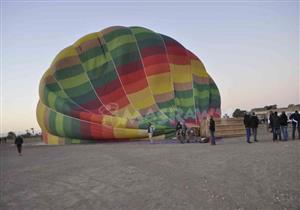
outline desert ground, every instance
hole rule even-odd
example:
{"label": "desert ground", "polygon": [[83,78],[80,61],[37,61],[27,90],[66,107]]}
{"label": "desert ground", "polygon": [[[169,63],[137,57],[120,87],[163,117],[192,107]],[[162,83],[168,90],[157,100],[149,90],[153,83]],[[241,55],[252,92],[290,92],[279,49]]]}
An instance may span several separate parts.
{"label": "desert ground", "polygon": [[258,143],[247,144],[244,137],[223,139],[218,140],[216,146],[198,143],[182,144],[169,141],[152,144],[144,142],[54,146],[43,145],[37,140],[26,140],[23,149],[23,156],[18,156],[15,146],[10,142],[0,145],[1,151],[1,191],[0,209],[56,209],[137,209],[173,209],[265,209],[300,209],[300,140],[290,140],[286,142],[273,142],[270,135],[263,128],[259,130]]}

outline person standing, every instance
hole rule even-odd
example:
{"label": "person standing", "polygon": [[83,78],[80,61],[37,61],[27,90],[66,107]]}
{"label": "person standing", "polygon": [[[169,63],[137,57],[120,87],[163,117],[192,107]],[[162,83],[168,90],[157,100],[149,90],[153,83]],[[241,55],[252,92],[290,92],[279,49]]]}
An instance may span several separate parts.
{"label": "person standing", "polygon": [[182,122],[182,131],[184,136],[185,136],[187,131],[187,127],[185,123],[186,122]]}
{"label": "person standing", "polygon": [[182,126],[180,122],[177,122],[176,129],[176,134],[178,137],[179,133],[180,131],[181,133]]}
{"label": "person standing", "polygon": [[284,141],[287,141],[288,139],[288,133],[287,129],[288,125],[288,120],[287,116],[284,111],[283,111],[279,118],[280,118],[280,128],[282,136]]}
{"label": "person standing", "polygon": [[23,142],[23,137],[21,136],[17,136],[15,139],[15,144],[17,147],[18,152],[19,156],[22,156],[22,145],[24,141]]}
{"label": "person standing", "polygon": [[274,112],[273,117],[273,141],[277,140],[279,136],[279,140],[281,140],[280,124],[280,120],[278,116],[277,112]]}
{"label": "person standing", "polygon": [[274,114],[271,110],[269,116],[269,128],[271,128],[271,132],[273,133],[273,120]]}
{"label": "person standing", "polygon": [[297,128],[298,131],[298,139],[300,139],[300,115],[296,109],[295,113],[292,114],[289,119],[292,120],[292,138],[295,139],[295,134]]}
{"label": "person standing", "polygon": [[215,132],[215,122],[212,116],[211,116],[209,124],[210,135],[210,139],[211,145],[216,145],[215,138],[215,134],[214,136]]}
{"label": "person standing", "polygon": [[254,112],[253,111],[251,118],[251,126],[254,139],[255,142],[259,142],[257,140],[257,130],[259,122],[259,120],[257,116],[256,116]]}
{"label": "person standing", "polygon": [[251,143],[250,139],[251,133],[251,119],[249,113],[245,113],[244,118],[244,123],[246,131],[246,137],[247,143],[251,144],[249,143]]}
{"label": "person standing", "polygon": [[152,137],[153,137],[154,129],[154,125],[153,127],[151,123],[149,123],[148,126],[148,134],[150,143],[153,144],[154,143]]}

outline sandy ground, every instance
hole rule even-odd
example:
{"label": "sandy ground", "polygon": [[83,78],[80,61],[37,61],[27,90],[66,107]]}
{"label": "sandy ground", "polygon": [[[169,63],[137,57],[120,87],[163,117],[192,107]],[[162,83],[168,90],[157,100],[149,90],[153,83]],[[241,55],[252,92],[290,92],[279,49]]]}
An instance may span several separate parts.
{"label": "sandy ground", "polygon": [[1,151],[1,198],[0,209],[138,209],[181,209],[300,209],[300,158],[299,154],[300,140],[290,140],[286,142],[272,142],[270,134],[259,134],[259,143],[247,144],[243,138],[237,138],[218,140],[217,146],[195,143],[190,144],[160,143],[152,145],[147,142],[87,145],[43,146],[38,142],[28,141],[24,146],[23,156],[18,156],[15,147],[9,142],[5,145],[0,145]]}

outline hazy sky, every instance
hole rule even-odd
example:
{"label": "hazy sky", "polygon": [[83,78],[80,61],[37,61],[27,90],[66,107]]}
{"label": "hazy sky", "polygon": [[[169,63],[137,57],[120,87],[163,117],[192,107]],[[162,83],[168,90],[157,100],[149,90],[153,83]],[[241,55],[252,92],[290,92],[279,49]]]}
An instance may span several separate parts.
{"label": "hazy sky", "polygon": [[215,80],[221,93],[222,107],[223,114],[230,113],[236,108],[249,109],[271,104],[282,106],[299,103],[300,92],[299,87],[300,78],[299,71],[299,1],[162,1],[121,1],[11,1],[1,1],[1,120],[1,134],[10,130],[21,131],[33,127],[40,130],[36,120],[35,111],[38,100],[38,87],[40,79],[58,52],[78,39],[88,33],[95,32],[112,25],[135,26],[142,26],[172,37],[196,54],[204,63],[208,72]]}

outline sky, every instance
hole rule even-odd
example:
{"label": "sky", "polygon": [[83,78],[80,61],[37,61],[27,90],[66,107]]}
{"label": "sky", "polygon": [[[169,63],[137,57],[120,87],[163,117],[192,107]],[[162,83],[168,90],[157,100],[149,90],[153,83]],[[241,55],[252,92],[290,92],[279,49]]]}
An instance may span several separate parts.
{"label": "sky", "polygon": [[142,26],[175,39],[197,55],[203,62],[208,72],[216,82],[221,93],[222,114],[230,114],[237,108],[249,110],[253,108],[272,104],[276,104],[280,107],[300,103],[299,34],[299,1],[249,1],[237,0],[223,1],[219,0],[205,1],[159,1],[155,0],[151,1],[113,1],[25,1],[1,0],[1,75],[1,134],[11,131],[23,132],[32,127],[39,131],[35,113],[38,100],[38,88],[41,77],[50,65],[56,54],[86,34],[102,30],[107,27],[116,25],[129,26]]}

